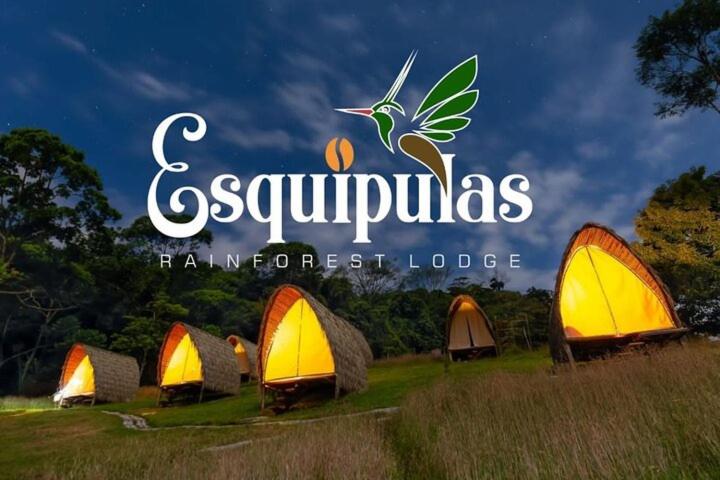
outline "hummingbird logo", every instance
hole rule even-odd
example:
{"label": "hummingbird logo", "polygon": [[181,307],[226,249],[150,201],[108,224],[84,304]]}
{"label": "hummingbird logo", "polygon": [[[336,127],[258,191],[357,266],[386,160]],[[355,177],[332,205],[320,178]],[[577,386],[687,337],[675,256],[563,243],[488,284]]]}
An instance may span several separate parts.
{"label": "hummingbird logo", "polygon": [[[469,90],[477,77],[477,54],[460,63],[439,80],[426,95],[412,118],[412,122],[418,122],[416,129],[401,135],[397,142],[397,146],[402,153],[427,167],[436,177],[445,191],[447,191],[447,174],[441,152],[435,143],[445,143],[453,140],[456,133],[466,128],[472,120],[465,115],[476,105],[479,93],[477,89]],[[374,120],[381,141],[391,153],[395,152],[391,137],[395,124],[392,114],[395,112],[404,116],[405,112],[401,104],[397,102],[396,98],[408,75],[418,52],[413,50],[387,93],[380,101],[367,108],[351,108],[335,109],[341,112],[364,116]]]}

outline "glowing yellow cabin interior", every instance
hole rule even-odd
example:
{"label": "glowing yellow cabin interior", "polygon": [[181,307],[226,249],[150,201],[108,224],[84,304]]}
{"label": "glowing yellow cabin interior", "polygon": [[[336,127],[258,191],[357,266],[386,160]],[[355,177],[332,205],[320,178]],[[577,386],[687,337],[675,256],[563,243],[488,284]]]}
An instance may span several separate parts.
{"label": "glowing yellow cabin interior", "polygon": [[241,373],[245,374],[250,372],[250,368],[248,356],[246,351],[242,342],[238,340],[234,347],[235,354]]}
{"label": "glowing yellow cabin interior", "polygon": [[202,382],[202,363],[197,349],[190,337],[189,333],[185,333],[182,338],[177,344],[166,366],[162,379],[161,386],[177,385]]}
{"label": "glowing yellow cabin interior", "polygon": [[461,304],[455,311],[451,319],[449,337],[448,350],[460,350],[481,347],[491,347],[495,345],[492,337],[485,320],[480,311],[469,301],[465,300],[461,300]]}
{"label": "glowing yellow cabin interior", "polygon": [[600,336],[617,336],[675,327],[674,323],[665,303],[645,281],[626,265],[597,245],[583,245],[575,250],[567,262],[562,282],[560,296],[560,312],[567,339]]}
{"label": "glowing yellow cabin interior", "polygon": [[264,382],[287,382],[305,378],[321,377],[334,375],[335,371],[334,359],[325,333],[312,307],[304,298],[300,297],[294,302],[281,319],[272,336],[271,343],[266,355],[263,377]]}
{"label": "glowing yellow cabin interior", "polygon": [[81,396],[85,396],[94,395],[95,391],[94,372],[89,356],[85,355],[75,368],[71,376],[62,389],[62,396],[66,398]]}

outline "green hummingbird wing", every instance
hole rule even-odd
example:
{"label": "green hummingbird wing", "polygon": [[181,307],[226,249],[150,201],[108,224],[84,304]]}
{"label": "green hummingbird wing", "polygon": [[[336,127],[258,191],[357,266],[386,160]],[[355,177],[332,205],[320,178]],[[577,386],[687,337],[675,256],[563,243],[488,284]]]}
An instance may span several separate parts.
{"label": "green hummingbird wing", "polygon": [[477,54],[464,61],[455,67],[436,83],[421,103],[412,120],[425,116],[420,123],[418,129],[414,131],[432,141],[439,142],[447,142],[455,139],[455,133],[467,127],[470,123],[471,119],[464,115],[472,109],[477,102],[479,93],[477,89],[469,90],[477,76]]}

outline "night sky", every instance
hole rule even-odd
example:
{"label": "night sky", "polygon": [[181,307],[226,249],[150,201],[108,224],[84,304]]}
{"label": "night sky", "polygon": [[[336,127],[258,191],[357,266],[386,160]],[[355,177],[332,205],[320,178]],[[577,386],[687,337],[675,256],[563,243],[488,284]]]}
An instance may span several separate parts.
{"label": "night sky", "polygon": [[[429,253],[521,253],[522,269],[503,272],[510,289],[524,289],[532,285],[549,288],[569,235],[587,221],[602,222],[632,240],[632,219],[656,186],[697,164],[718,170],[718,114],[693,112],[680,118],[661,120],[653,115],[655,94],[636,82],[633,43],[649,16],[673,7],[674,2],[489,1],[460,3],[430,2],[360,2],[355,8],[344,2],[115,2],[0,2],[0,133],[22,126],[44,127],[86,153],[87,161],[99,171],[112,204],[124,214],[121,226],[146,213],[147,188],[158,169],[149,147],[156,125],[170,114],[191,110],[206,117],[209,133],[196,145],[171,142],[168,157],[190,163],[189,175],[165,186],[193,185],[209,191],[209,180],[221,173],[236,173],[244,183],[258,173],[328,173],[322,150],[331,137],[343,136],[353,141],[356,157],[351,173],[426,173],[417,162],[385,151],[369,121],[335,112],[334,107],[367,106],[384,95],[412,49],[420,51],[398,99],[411,114],[430,87],[451,68],[471,55],[478,54],[480,100],[470,115],[473,123],[443,150],[455,154],[455,186],[462,175],[485,172],[496,181],[515,171],[529,177],[535,210],[531,219],[522,224],[404,225],[392,217],[369,230],[375,243],[361,248],[352,244],[353,226],[286,225],[286,239],[310,242],[322,253],[381,252],[404,260],[412,252],[420,264]],[[232,225],[207,224],[216,236],[213,252],[249,255],[264,246],[268,229],[244,217]],[[475,268],[463,274],[475,277],[487,274]]]}

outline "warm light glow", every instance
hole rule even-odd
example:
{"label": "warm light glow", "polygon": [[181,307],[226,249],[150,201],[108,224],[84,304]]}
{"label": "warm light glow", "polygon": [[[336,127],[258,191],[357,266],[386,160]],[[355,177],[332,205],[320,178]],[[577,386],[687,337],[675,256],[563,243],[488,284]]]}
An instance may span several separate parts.
{"label": "warm light glow", "polygon": [[235,344],[234,350],[239,368],[241,373],[245,374],[250,373],[250,368],[248,356],[242,342],[238,339],[236,346]]}
{"label": "warm light glow", "polygon": [[64,398],[69,398],[79,396],[87,396],[94,395],[95,390],[94,371],[89,356],[85,355],[83,359],[79,363],[75,369],[71,377],[67,382],[61,391],[56,394],[56,401],[60,400]]}
{"label": "warm light glow", "polygon": [[263,374],[265,382],[282,381],[317,376],[325,376],[334,374],[334,359],[326,336],[313,309],[304,298],[299,298],[286,313],[275,331],[271,340],[271,345],[268,351]]}
{"label": "warm light glow", "polygon": [[563,278],[560,296],[560,311],[565,332],[568,338],[616,335],[621,335],[675,327],[672,318],[657,294],[626,266],[614,257],[597,246],[591,245],[578,248],[569,261]]}
{"label": "warm light glow", "polygon": [[469,302],[463,301],[451,319],[448,350],[459,350],[477,347],[489,347],[494,346],[494,342],[484,319],[479,311]]}
{"label": "warm light glow", "polygon": [[161,386],[176,385],[190,383],[202,382],[202,364],[197,349],[193,343],[188,333],[186,333],[177,345],[174,350],[163,375]]}

